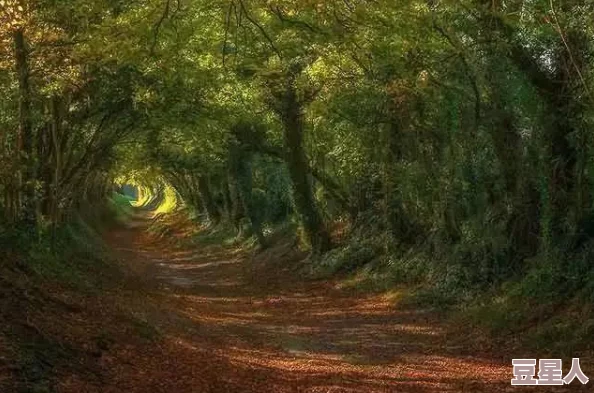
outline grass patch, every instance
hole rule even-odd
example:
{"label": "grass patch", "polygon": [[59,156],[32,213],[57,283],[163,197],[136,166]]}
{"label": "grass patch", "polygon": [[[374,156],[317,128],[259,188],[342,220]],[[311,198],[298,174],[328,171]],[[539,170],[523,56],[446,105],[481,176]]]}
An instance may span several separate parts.
{"label": "grass patch", "polygon": [[328,278],[338,274],[348,274],[363,268],[374,260],[378,255],[380,251],[378,245],[372,241],[367,239],[350,242],[343,247],[334,249],[325,254],[318,260],[312,260],[311,269],[310,273],[312,277],[320,279],[324,278]]}
{"label": "grass patch", "polygon": [[237,242],[236,234],[236,230],[230,225],[220,225],[218,226],[209,228],[199,232],[193,237],[192,242],[194,243],[198,243],[202,245],[231,245]]}
{"label": "grass patch", "polygon": [[90,291],[102,289],[108,282],[113,282],[118,274],[117,268],[109,262],[111,257],[103,242],[97,230],[82,217],[77,216],[67,225],[58,230],[55,241],[47,239],[31,244],[28,250],[25,263],[34,274],[43,279],[53,281],[73,288],[79,291]]}
{"label": "grass patch", "polygon": [[118,223],[125,222],[130,218],[133,213],[132,198],[121,194],[116,192],[114,192],[108,200],[108,207],[111,213],[110,217],[113,221]]}

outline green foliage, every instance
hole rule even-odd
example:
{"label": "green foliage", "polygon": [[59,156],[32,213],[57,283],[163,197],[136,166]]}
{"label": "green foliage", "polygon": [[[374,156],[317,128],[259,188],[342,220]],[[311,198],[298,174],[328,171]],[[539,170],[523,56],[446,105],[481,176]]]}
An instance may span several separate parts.
{"label": "green foliage", "polygon": [[272,224],[276,224],[286,220],[292,211],[292,203],[290,195],[288,191],[290,188],[290,180],[285,167],[277,162],[271,161],[261,157],[257,157],[253,165],[253,169],[254,177],[253,181],[255,210],[261,215],[264,222]]}
{"label": "green foliage", "polygon": [[[27,264],[31,271],[40,277],[65,284],[86,291],[98,290],[109,278],[111,273],[108,264],[109,256],[102,239],[97,231],[103,225],[110,225],[105,222],[89,222],[89,217],[83,218],[79,216],[69,224],[59,229],[53,234],[44,235],[38,243],[29,242]],[[89,272],[96,272],[96,275],[90,275]],[[108,218],[109,212],[104,212]]]}
{"label": "green foliage", "polygon": [[233,227],[228,225],[224,225],[212,229],[212,230],[199,233],[199,234],[192,239],[192,241],[203,245],[230,244],[234,244],[238,239],[236,237],[236,232]]}
{"label": "green foliage", "polygon": [[118,193],[114,192],[108,200],[108,205],[112,213],[113,219],[119,222],[125,222],[129,218],[132,213],[132,207],[130,198]]}
{"label": "green foliage", "polygon": [[314,277],[321,278],[327,278],[337,274],[346,274],[351,273],[358,269],[362,268],[373,261],[379,254],[378,244],[371,239],[361,239],[363,240],[352,239],[345,247],[337,248],[326,253],[320,260],[316,260],[312,273]]}

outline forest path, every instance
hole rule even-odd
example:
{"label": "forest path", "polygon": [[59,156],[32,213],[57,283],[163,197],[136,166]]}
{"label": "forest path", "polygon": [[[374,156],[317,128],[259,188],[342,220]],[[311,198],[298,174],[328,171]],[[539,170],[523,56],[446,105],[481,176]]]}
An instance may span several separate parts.
{"label": "forest path", "polygon": [[233,247],[217,245],[202,245],[189,249],[175,248],[166,241],[157,241],[146,232],[147,221],[139,219],[108,234],[108,240],[121,260],[133,271],[130,287],[145,282],[144,290],[127,297],[125,307],[147,320],[147,335],[157,334],[158,338],[146,343],[117,346],[100,360],[107,375],[100,392],[184,393],[229,392],[276,392],[493,392],[510,391],[511,361],[497,362],[480,357],[470,349],[448,343],[460,341],[460,337],[449,337],[435,313],[412,309],[400,309],[385,295],[359,295],[340,289],[332,283],[308,282],[301,279],[290,269],[291,263],[282,259],[288,248],[278,247],[268,250],[266,258],[257,258]]}

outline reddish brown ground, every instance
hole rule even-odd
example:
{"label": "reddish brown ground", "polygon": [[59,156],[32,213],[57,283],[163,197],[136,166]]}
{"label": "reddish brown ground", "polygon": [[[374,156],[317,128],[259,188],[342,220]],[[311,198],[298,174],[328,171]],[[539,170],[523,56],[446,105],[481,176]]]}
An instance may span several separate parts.
{"label": "reddish brown ground", "polygon": [[[147,234],[142,220],[109,234],[109,241],[130,271],[128,283],[116,294],[107,294],[96,302],[103,305],[95,311],[95,320],[107,325],[118,325],[127,312],[139,328],[117,330],[108,349],[99,354],[99,371],[89,374],[75,372],[62,378],[58,391],[64,393],[102,392],[109,393],[304,392],[488,392],[521,391],[510,386],[511,358],[494,362],[494,357],[466,346],[460,334],[451,334],[434,312],[399,307],[386,295],[361,295],[340,289],[335,283],[307,282],[295,273],[296,254],[285,246],[279,246],[256,256],[241,250],[222,246],[202,246],[183,249],[173,247],[167,239],[157,240]],[[143,331],[151,337],[143,340],[136,337]]]}

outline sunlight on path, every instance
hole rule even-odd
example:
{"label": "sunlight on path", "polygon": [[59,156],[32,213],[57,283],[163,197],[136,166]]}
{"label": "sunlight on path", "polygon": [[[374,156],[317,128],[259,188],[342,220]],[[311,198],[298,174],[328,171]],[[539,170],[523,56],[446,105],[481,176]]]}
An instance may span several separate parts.
{"label": "sunlight on path", "polygon": [[[353,296],[330,284],[304,282],[288,271],[281,273],[267,265],[265,258],[253,258],[235,249],[212,245],[192,250],[176,249],[150,238],[136,223],[112,235],[113,244],[124,261],[146,281],[154,282],[154,295],[160,299],[159,311],[152,321],[163,334],[162,342],[149,349],[128,348],[113,357],[109,366],[117,369],[110,392],[174,391],[179,393],[194,392],[494,392],[509,391],[510,365],[490,361],[467,349],[451,344],[437,316],[422,310],[399,309],[384,297],[377,295]],[[146,377],[140,385],[133,375],[141,370]],[[144,351],[142,357],[134,351]],[[124,366],[128,359],[133,365]]]}

